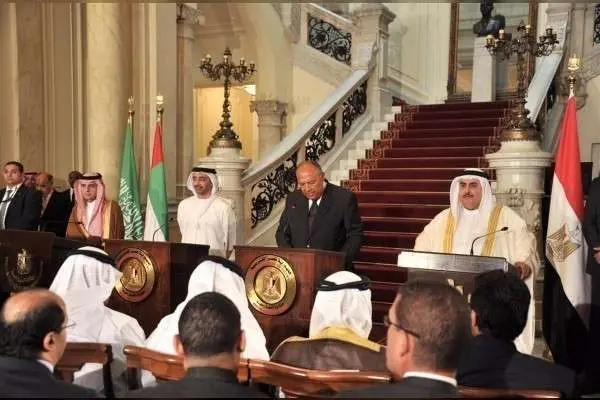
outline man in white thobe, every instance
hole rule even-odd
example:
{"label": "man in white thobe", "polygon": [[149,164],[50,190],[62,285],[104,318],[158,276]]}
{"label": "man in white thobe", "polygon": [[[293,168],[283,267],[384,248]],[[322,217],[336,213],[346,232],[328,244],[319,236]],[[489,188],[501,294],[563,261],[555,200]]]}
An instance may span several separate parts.
{"label": "man in white thobe", "polygon": [[[188,302],[197,295],[207,292],[218,292],[229,298],[236,306],[241,315],[241,327],[245,334],[246,340],[246,346],[242,354],[242,358],[269,360],[269,354],[266,347],[266,339],[260,326],[249,308],[246,293],[243,270],[238,265],[227,259],[217,256],[206,256],[191,274],[188,284],[188,292],[185,300],[177,306],[174,312],[162,318],[157,327],[149,336],[146,342],[146,347],[157,352],[172,354],[176,354],[173,338],[180,332],[178,324],[180,315]],[[155,379],[151,374],[144,371],[142,375],[142,382],[144,386],[149,386],[155,383]]]}
{"label": "man in white thobe", "polygon": [[[421,234],[417,237],[414,250],[445,253],[470,254],[472,244],[474,255],[501,257],[513,265],[527,285],[531,293],[528,321],[523,332],[514,342],[520,352],[530,355],[533,349],[535,334],[535,316],[533,287],[535,276],[540,264],[535,236],[528,230],[526,223],[516,212],[509,208],[495,203],[488,177],[481,169],[467,169],[453,180],[450,189],[450,208],[443,210],[426,226]],[[509,229],[492,234],[491,233],[505,227]],[[488,235],[473,242],[478,236]]]}
{"label": "man in white thobe", "polygon": [[188,177],[187,187],[194,195],[187,198],[180,202],[177,213],[177,219],[182,236],[181,243],[201,244],[210,246],[210,253],[228,258],[232,253],[236,238],[236,216],[229,201],[218,195],[219,188],[215,169],[210,168],[194,167]]}
{"label": "man in white thobe", "polygon": [[[118,393],[126,390],[125,380],[120,378],[125,369],[125,357],[122,350],[125,345],[145,346],[145,334],[138,321],[130,316],[108,308],[104,304],[109,297],[115,285],[123,274],[114,267],[115,261],[99,248],[86,246],[73,251],[60,267],[49,289],[62,297],[66,305],[68,318],[67,337],[68,342],[90,342],[111,344],[113,353],[111,368],[114,390]],[[74,383],[98,390],[103,388],[101,364],[88,363],[79,371],[75,373]]]}

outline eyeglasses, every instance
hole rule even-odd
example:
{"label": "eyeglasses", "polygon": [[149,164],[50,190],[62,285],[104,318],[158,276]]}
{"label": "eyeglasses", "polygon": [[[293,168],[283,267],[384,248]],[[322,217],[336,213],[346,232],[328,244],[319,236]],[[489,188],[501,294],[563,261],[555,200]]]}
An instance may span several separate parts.
{"label": "eyeglasses", "polygon": [[74,321],[73,323],[71,323],[61,327],[58,331],[60,333],[62,331],[73,327],[77,325],[76,324]]}
{"label": "eyeglasses", "polygon": [[389,326],[393,326],[397,329],[402,330],[417,338],[421,338],[421,335],[417,333],[412,330],[408,329],[397,323],[392,322],[387,314],[383,318],[383,322],[385,327],[388,328]]}

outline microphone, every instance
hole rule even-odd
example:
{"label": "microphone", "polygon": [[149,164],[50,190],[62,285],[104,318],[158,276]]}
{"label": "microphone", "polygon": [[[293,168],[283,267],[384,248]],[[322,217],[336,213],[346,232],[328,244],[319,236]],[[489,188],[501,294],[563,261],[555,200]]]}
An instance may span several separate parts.
{"label": "microphone", "polygon": [[499,232],[507,231],[509,228],[506,226],[505,226],[500,229],[493,232],[482,235],[475,238],[472,242],[470,250],[470,255],[473,255],[474,249],[474,245],[479,239],[484,238],[488,236],[493,235]]}
{"label": "microphone", "polygon": [[153,243],[155,240],[155,235],[161,230],[168,225],[170,221],[168,219],[167,222],[161,225],[153,232],[152,239]]}

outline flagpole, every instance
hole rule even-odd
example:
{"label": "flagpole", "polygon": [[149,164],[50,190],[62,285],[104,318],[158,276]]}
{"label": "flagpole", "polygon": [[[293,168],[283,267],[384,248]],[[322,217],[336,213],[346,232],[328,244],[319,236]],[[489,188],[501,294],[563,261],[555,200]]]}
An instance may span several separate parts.
{"label": "flagpole", "polygon": [[567,68],[569,72],[568,74],[569,92],[569,97],[575,96],[575,88],[577,80],[577,74],[580,69],[581,65],[581,59],[574,53],[573,56],[569,58]]}
{"label": "flagpole", "polygon": [[162,132],[163,125],[163,121],[162,121],[164,109],[164,99],[162,95],[157,95],[156,99],[157,105],[156,104],[157,110],[156,108],[157,116],[157,121],[160,125]]}

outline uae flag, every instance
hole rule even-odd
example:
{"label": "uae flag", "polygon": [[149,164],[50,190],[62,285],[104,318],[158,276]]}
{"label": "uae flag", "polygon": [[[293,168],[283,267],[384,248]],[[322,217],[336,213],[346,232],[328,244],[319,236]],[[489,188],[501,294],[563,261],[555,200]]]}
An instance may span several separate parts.
{"label": "uae flag", "polygon": [[568,100],[559,138],[552,188],[546,243],[546,256],[549,262],[545,269],[544,280],[543,315],[543,330],[546,341],[556,363],[564,365],[580,372],[584,366],[586,354],[590,297],[590,280],[585,271],[587,248],[582,231],[582,221],[584,208],[578,136],[577,127],[575,97],[571,96]]}
{"label": "uae flag", "polygon": [[154,131],[153,147],[149,185],[145,219],[144,240],[151,241],[168,241],[167,204],[167,199],[165,177],[164,161],[162,143],[162,122],[160,117],[155,124]]}

